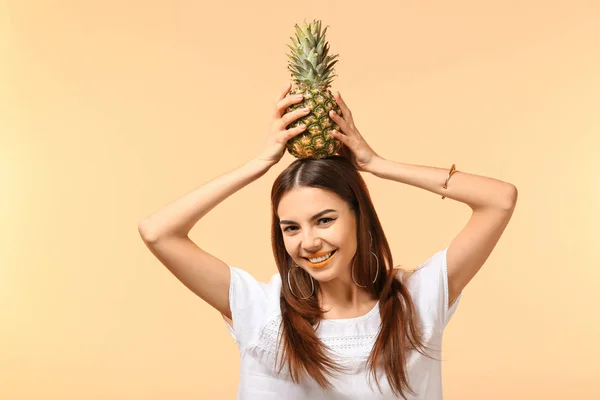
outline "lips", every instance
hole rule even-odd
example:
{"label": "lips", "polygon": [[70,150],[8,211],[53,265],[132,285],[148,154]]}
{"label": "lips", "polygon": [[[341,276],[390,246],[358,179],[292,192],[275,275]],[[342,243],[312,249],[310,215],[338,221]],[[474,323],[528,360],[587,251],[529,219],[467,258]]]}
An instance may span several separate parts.
{"label": "lips", "polygon": [[334,253],[338,250],[336,248],[335,250],[324,252],[318,253],[314,255],[310,255],[309,257],[302,257],[308,260],[310,258],[316,258],[324,256],[330,253]]}
{"label": "lips", "polygon": [[[337,250],[334,250],[329,258],[321,262],[315,263],[314,263],[307,259],[306,260],[310,267],[314,269],[322,268],[328,265],[334,258],[336,254]],[[327,253],[321,253],[324,254],[329,254]]]}

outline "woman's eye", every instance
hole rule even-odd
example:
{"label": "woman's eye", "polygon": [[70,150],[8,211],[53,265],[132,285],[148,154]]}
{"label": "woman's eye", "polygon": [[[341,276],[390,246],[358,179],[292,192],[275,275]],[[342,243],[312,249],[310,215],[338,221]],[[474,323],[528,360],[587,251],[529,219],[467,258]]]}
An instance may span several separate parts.
{"label": "woman's eye", "polygon": [[[322,218],[318,220],[319,224],[321,221],[333,221],[336,219],[330,218]],[[289,226],[284,229],[284,232],[292,230],[290,229],[292,228],[296,228],[296,226]]]}

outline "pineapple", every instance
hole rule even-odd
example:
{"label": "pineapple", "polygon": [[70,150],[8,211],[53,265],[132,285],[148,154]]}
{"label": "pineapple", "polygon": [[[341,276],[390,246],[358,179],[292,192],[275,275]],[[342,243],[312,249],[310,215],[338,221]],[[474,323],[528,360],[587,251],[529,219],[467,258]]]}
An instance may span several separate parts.
{"label": "pineapple", "polygon": [[329,89],[334,76],[333,66],[338,62],[333,60],[339,55],[328,56],[329,44],[324,40],[327,27],[321,32],[321,21],[315,20],[308,25],[305,21],[302,27],[295,25],[296,37],[292,38],[293,46],[288,46],[291,50],[289,57],[288,66],[293,80],[290,95],[302,94],[304,98],[302,102],[291,106],[286,109],[286,113],[301,108],[307,107],[311,110],[309,114],[291,123],[287,129],[303,124],[308,128],[287,142],[286,147],[288,152],[297,158],[321,158],[333,155],[344,145],[330,134],[330,130],[341,130],[329,117],[329,111],[333,109],[338,115],[342,115],[341,110]]}

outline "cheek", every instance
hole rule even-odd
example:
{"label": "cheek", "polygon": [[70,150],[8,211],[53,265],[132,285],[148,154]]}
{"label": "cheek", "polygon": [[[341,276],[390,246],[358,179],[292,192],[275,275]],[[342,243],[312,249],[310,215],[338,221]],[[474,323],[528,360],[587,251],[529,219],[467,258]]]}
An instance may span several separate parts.
{"label": "cheek", "polygon": [[285,238],[285,235],[284,237],[284,246],[286,251],[289,255],[293,255],[295,246],[294,245],[293,240],[289,240],[289,238]]}

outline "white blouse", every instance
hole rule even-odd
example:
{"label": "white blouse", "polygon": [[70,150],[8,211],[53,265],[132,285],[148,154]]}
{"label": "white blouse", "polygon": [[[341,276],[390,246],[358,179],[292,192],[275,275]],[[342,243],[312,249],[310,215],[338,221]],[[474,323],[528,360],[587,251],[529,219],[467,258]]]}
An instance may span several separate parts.
{"label": "white blouse", "polygon": [[[392,392],[385,374],[381,368],[378,372],[378,378],[383,394],[379,390],[375,382],[366,367],[366,361],[371,351],[380,325],[379,302],[366,314],[355,318],[322,320],[316,331],[317,336],[332,350],[334,360],[350,369],[345,373],[337,373],[335,378],[328,377],[335,388],[327,393],[308,375],[301,384],[293,384],[285,365],[279,376],[275,371],[275,353],[281,321],[280,305],[281,279],[278,273],[274,274],[268,283],[260,282],[244,270],[230,266],[231,275],[229,298],[234,328],[225,321],[240,351],[240,373],[237,400],[304,400],[331,399],[335,400],[350,399],[372,400],[377,399],[397,399]],[[442,332],[457,308],[461,295],[457,298],[452,307],[448,308],[447,248],[436,253],[410,275],[406,283],[413,300],[420,324],[419,328],[423,330],[425,343],[429,348],[424,351],[434,358],[441,359]],[[441,362],[426,357],[413,349],[407,353],[407,370],[410,386],[418,395],[414,397],[407,393],[407,400],[421,399],[434,400],[442,399]]]}

